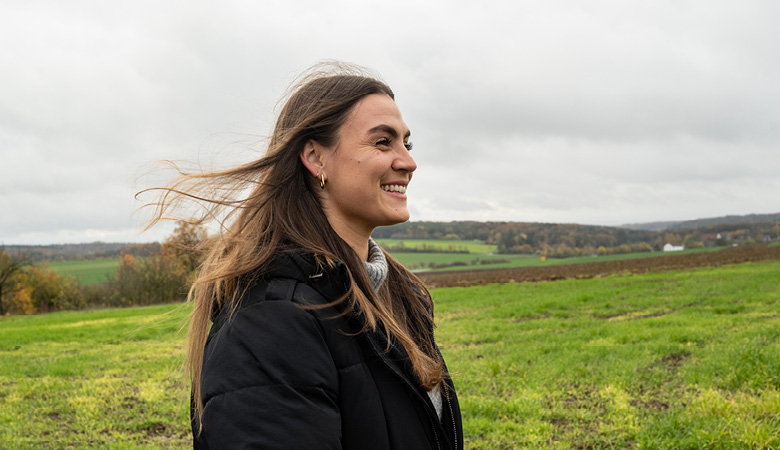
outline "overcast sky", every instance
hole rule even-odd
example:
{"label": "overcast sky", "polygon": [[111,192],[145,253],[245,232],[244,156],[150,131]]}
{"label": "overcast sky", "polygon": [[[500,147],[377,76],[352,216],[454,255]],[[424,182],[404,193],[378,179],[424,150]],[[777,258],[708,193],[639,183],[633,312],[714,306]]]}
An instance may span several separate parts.
{"label": "overcast sky", "polygon": [[145,184],[158,159],[175,159],[224,164],[255,159],[263,147],[251,144],[269,132],[277,102],[295,76],[318,60],[335,59],[372,67],[394,88],[403,115],[411,130],[418,170],[408,192],[412,220],[498,220],[616,225],[625,223],[780,212],[780,2],[741,0],[659,1],[384,1],[168,1],[9,1],[0,5],[0,244],[159,241],[169,232],[165,227],[138,235],[143,218],[132,195]]}

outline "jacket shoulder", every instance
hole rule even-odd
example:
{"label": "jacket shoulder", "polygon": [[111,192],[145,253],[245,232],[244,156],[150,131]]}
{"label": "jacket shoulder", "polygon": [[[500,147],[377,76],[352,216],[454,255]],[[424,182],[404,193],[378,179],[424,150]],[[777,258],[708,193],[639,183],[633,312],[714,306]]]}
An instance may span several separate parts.
{"label": "jacket shoulder", "polygon": [[276,446],[287,448],[339,448],[340,421],[337,404],[340,390],[338,374],[326,335],[319,320],[295,301],[296,281],[280,280],[268,284],[262,292],[248,290],[241,300],[245,301],[234,314],[216,323],[210,334],[204,353],[203,370],[201,376],[204,436],[202,440],[216,448],[272,448]]}
{"label": "jacket shoulder", "polygon": [[204,353],[202,385],[207,388],[202,399],[206,401],[208,396],[240,389],[257,384],[314,384],[330,391],[336,390],[336,372],[343,367],[360,362],[362,358],[353,338],[358,334],[359,329],[332,305],[333,300],[326,297],[314,287],[293,278],[274,277],[256,283],[246,290],[238,301],[237,309],[232,312],[227,307],[218,315],[209,334]]}

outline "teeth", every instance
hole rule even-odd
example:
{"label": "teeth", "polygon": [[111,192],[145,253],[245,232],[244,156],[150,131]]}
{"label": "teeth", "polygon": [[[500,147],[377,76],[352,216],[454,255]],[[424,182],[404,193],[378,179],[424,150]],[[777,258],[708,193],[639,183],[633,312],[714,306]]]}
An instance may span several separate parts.
{"label": "teeth", "polygon": [[406,190],[406,186],[400,185],[382,185],[381,188],[386,191],[393,192],[397,192],[403,194],[405,194]]}

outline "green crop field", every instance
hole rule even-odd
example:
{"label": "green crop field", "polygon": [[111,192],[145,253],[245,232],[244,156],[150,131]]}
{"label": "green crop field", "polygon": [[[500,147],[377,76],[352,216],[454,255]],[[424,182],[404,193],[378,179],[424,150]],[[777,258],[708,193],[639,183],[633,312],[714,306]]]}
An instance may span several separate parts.
{"label": "green crop field", "polygon": [[426,247],[433,248],[440,252],[453,251],[466,251],[470,253],[481,254],[488,254],[496,251],[496,246],[483,243],[479,241],[461,240],[445,240],[423,239],[377,239],[376,242],[382,246],[399,246],[402,242],[404,246],[409,248],[422,249]]}
{"label": "green crop field", "polygon": [[[645,252],[611,255],[562,258],[547,258],[543,259],[538,255],[486,254],[458,254],[436,253],[411,253],[395,252],[391,254],[408,268],[415,271],[441,271],[520,267],[583,263],[588,262],[646,258],[658,256],[669,256],[671,252]],[[699,253],[723,250],[726,247],[708,247],[675,252],[673,254]],[[449,267],[431,268],[431,264],[450,264],[457,261],[466,265],[457,265]]]}
{"label": "green crop field", "polygon": [[[625,448],[726,449],[780,449],[780,284],[780,260],[680,271],[580,280],[438,289],[432,291],[437,308],[438,340],[456,383],[463,412],[467,449],[621,449]],[[189,447],[188,390],[180,367],[184,338],[180,328],[190,306],[179,304],[160,306],[0,318],[0,439],[3,448],[185,448]]]}
{"label": "green crop field", "polygon": [[61,261],[48,263],[49,267],[56,272],[73,276],[78,280],[80,285],[92,285],[106,283],[115,272],[119,264],[119,259],[102,259],[74,261]]}
{"label": "green crop field", "polygon": [[[423,270],[458,270],[484,268],[494,268],[510,266],[514,267],[521,265],[532,265],[539,261],[539,256],[531,255],[499,255],[477,254],[433,253],[427,253],[417,252],[413,253],[393,252],[392,255],[397,259],[406,267],[412,270],[418,271]],[[461,262],[465,264],[446,268],[435,269],[431,268],[431,264],[451,264],[454,262]],[[490,264],[480,264],[480,261],[489,262],[494,262]],[[508,261],[508,263],[494,263],[499,260],[504,261]]]}

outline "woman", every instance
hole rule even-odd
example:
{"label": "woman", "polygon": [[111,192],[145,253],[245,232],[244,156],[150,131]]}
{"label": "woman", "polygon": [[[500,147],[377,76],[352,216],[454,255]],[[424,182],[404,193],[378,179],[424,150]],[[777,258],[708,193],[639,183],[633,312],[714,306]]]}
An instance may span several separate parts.
{"label": "woman", "polygon": [[[224,208],[231,210],[190,294],[195,304],[191,320],[188,360],[193,379],[192,423],[195,448],[362,449],[463,449],[460,413],[453,386],[433,337],[433,303],[423,283],[370,239],[373,228],[408,221],[406,189],[416,168],[406,127],[389,86],[354,67],[336,66],[337,71],[321,70],[308,74],[293,89],[278,118],[264,158],[231,170],[182,177],[165,191],[158,217],[162,217],[167,207],[184,198],[208,199],[210,218]],[[233,200],[231,194],[250,191],[241,200]]]}

